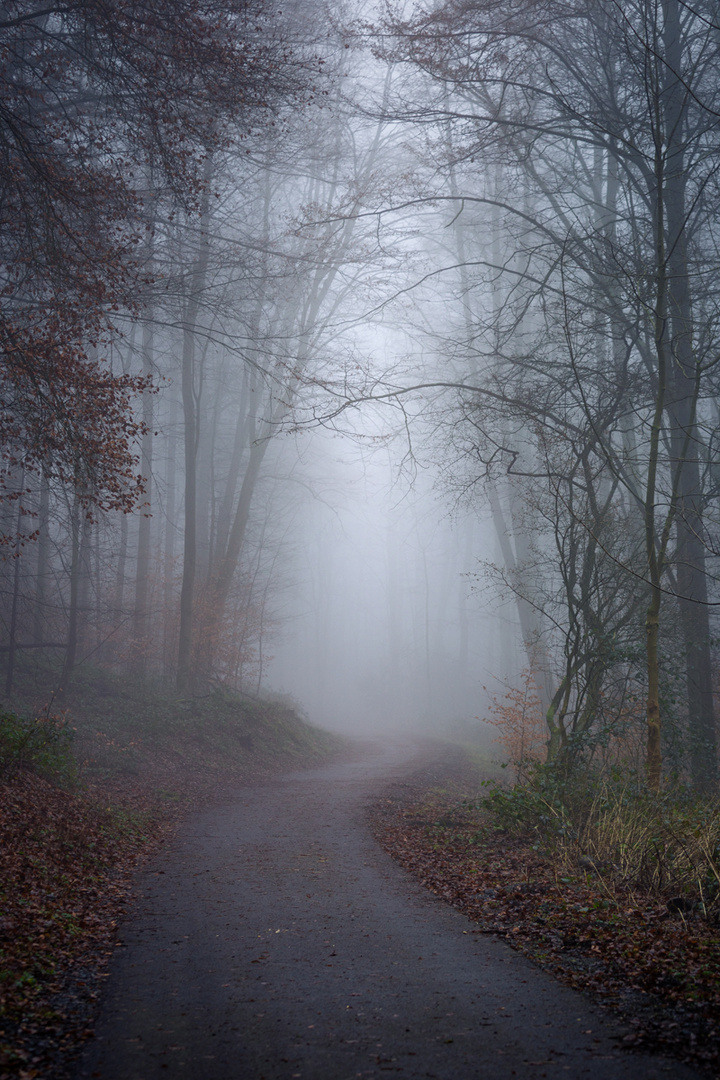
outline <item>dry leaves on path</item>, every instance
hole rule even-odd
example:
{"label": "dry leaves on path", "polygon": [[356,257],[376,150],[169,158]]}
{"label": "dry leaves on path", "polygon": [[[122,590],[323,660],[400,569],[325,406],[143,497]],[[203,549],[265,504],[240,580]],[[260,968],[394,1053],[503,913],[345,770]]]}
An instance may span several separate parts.
{"label": "dry leaves on path", "polygon": [[301,761],[328,757],[333,745],[317,746],[309,736],[304,746],[298,736],[292,755],[280,744],[275,759],[268,754],[225,755],[221,761],[214,745],[200,749],[189,740],[166,748],[140,747],[135,773],[113,773],[70,792],[22,768],[0,783],[0,1080],[29,1080],[36,1076],[62,1080],[70,1074],[71,1057],[91,1032],[108,960],[114,949],[117,924],[132,897],[132,878],[137,866],[169,839],[187,811],[218,799],[241,784],[259,780]]}

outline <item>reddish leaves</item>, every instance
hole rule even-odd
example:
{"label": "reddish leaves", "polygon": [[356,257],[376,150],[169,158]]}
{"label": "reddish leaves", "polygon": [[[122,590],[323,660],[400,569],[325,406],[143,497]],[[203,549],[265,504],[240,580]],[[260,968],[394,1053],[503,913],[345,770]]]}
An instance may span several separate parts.
{"label": "reddish leaves", "polygon": [[180,202],[191,212],[196,206],[207,154],[227,145],[231,132],[241,137],[273,108],[296,95],[307,75],[306,66],[292,58],[281,38],[266,25],[273,23],[264,0],[142,0],[74,0],[49,8],[32,0],[12,0],[4,5],[0,33],[0,449],[0,500],[17,497],[29,474],[41,471],[73,486],[85,507],[130,510],[143,491],[134,442],[142,427],[132,417],[131,400],[146,385],[142,380],[113,374],[105,360],[112,341],[137,312],[152,282],[146,268],[153,227],[147,206],[162,200]]}

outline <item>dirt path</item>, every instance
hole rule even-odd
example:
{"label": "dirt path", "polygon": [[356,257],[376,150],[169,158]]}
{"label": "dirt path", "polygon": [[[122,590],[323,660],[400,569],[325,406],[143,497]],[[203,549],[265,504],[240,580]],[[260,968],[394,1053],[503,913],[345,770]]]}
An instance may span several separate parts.
{"label": "dirt path", "polygon": [[499,942],[474,933],[472,922],[421,888],[374,844],[364,820],[365,807],[386,785],[420,766],[416,751],[396,746],[370,749],[362,760],[299,773],[242,790],[232,802],[200,813],[191,820],[181,839],[143,875],[133,916],[123,927],[96,1033],[77,1071],[78,1080],[154,1080],[161,1077],[226,1080],[352,1080],[390,1075],[457,1080],[555,1077],[625,1080],[669,1076],[680,1080],[700,1075],[675,1062],[619,1052],[612,1019]]}

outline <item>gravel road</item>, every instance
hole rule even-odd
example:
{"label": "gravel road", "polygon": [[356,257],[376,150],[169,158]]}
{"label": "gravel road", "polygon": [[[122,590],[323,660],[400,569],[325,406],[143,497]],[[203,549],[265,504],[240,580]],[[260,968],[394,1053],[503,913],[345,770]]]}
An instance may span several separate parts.
{"label": "gravel road", "polygon": [[176,842],[148,868],[138,883],[138,899],[121,932],[95,1034],[78,1066],[77,1080],[151,1080],[174,1077],[198,1080],[351,1080],[392,1076],[457,1080],[555,1077],[632,1080],[668,1077],[679,1080],[700,1075],[676,1062],[619,1051],[613,1018],[552,979],[500,941],[475,933],[473,923],[423,889],[375,845],[365,821],[365,808],[389,784],[421,767],[420,752],[406,746],[373,746],[356,759],[290,775],[243,789],[230,801],[194,815]]}

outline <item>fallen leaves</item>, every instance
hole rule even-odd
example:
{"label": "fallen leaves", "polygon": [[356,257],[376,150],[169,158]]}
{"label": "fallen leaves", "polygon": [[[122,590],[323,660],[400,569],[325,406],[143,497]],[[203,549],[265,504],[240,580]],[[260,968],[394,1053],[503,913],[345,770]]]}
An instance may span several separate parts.
{"label": "fallen leaves", "polygon": [[[194,725],[178,723],[174,710],[196,708],[196,702],[148,701],[142,687],[136,709],[163,706],[169,718],[165,726],[157,725],[151,740],[138,736],[118,747],[122,751],[133,748],[133,771],[123,769],[116,758],[90,752],[88,731],[77,743],[91,761],[85,765],[86,788],[67,791],[26,769],[18,769],[0,784],[0,1080],[39,1076],[62,1080],[72,1074],[72,1056],[90,1035],[109,958],[117,946],[117,927],[132,897],[131,886],[134,869],[171,836],[187,810],[213,802],[242,783],[260,780],[289,766],[319,761],[337,752],[343,743],[306,726],[289,714],[262,703],[249,714],[258,747],[249,754],[245,746],[244,729],[228,700],[226,716],[213,713],[210,701],[198,705]],[[114,702],[110,698],[96,721],[110,727],[107,716]],[[194,737],[201,726],[205,737],[201,747]],[[95,740],[104,744],[120,742],[109,736]]]}
{"label": "fallen leaves", "polygon": [[589,993],[600,1002],[619,1011],[629,1029],[623,1040],[628,1047],[655,1048],[716,1071],[720,1061],[720,931],[717,926],[669,911],[665,903],[636,893],[591,868],[561,866],[551,854],[539,851],[535,835],[517,837],[495,827],[493,820],[462,797],[474,795],[466,776],[432,788],[438,780],[420,776],[414,785],[401,787],[372,809],[374,832],[381,845],[430,890],[465,913],[477,923],[477,932],[497,935],[572,986]]}
{"label": "fallen leaves", "polygon": [[130,875],[146,843],[149,811],[141,806],[132,812],[111,809],[91,795],[63,791],[33,773],[17,772],[2,785],[0,799],[0,1078],[48,1075],[49,1061],[55,1065],[59,1053],[86,1037],[105,964],[111,952],[119,915],[130,896]]}

